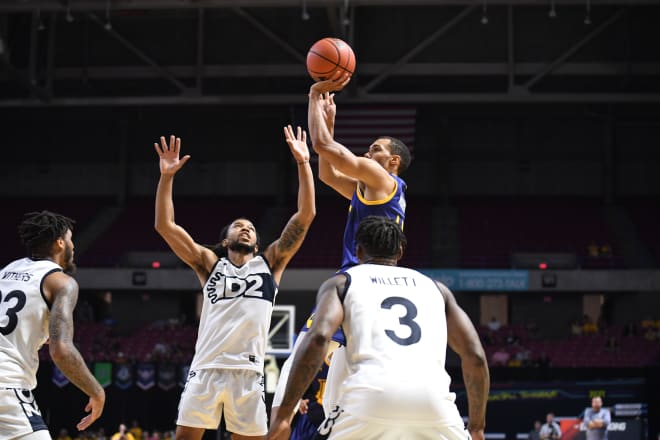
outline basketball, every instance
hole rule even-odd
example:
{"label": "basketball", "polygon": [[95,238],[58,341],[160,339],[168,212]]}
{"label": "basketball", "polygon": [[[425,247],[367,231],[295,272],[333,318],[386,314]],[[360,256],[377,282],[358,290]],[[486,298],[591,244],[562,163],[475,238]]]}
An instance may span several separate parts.
{"label": "basketball", "polygon": [[354,74],[356,63],[355,55],[352,49],[347,43],[340,39],[328,37],[320,40],[313,44],[309,50],[307,55],[306,64],[309,75],[316,81],[326,80],[330,78],[339,70],[346,72],[350,75]]}

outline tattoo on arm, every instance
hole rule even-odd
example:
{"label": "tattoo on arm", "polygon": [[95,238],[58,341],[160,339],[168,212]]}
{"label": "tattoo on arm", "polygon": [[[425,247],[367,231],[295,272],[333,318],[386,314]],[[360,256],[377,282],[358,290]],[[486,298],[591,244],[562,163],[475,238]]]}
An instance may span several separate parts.
{"label": "tattoo on arm", "polygon": [[293,249],[300,243],[305,234],[305,227],[296,220],[292,219],[287,225],[284,230],[279,240],[278,245],[278,251],[282,253],[287,253]]}
{"label": "tattoo on arm", "polygon": [[66,287],[66,291],[62,291],[57,294],[52,304],[49,321],[49,335],[51,341],[73,342],[73,325],[71,315],[77,301],[77,292],[70,287]]}
{"label": "tattoo on arm", "polygon": [[73,310],[77,301],[77,288],[73,282],[62,288],[55,295],[49,319],[50,352],[54,362],[66,377],[76,386],[89,396],[97,395],[103,391],[101,387],[89,370],[83,358],[73,343]]}

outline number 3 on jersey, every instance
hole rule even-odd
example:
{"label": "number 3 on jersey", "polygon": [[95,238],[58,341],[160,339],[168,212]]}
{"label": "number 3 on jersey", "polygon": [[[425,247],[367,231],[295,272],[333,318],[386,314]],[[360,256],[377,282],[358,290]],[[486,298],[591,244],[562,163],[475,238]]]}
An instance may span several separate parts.
{"label": "number 3 on jersey", "polygon": [[388,329],[385,330],[386,335],[396,343],[405,346],[414,344],[420,341],[421,337],[421,328],[414,320],[418,313],[417,308],[414,303],[407,299],[402,297],[387,297],[381,304],[381,308],[390,310],[395,305],[400,305],[405,307],[405,315],[399,317],[399,324],[410,328],[410,336],[403,338],[399,337],[394,330]]}
{"label": "number 3 on jersey", "polygon": [[18,318],[17,313],[26,305],[26,296],[24,292],[17,290],[12,290],[3,297],[2,291],[0,294],[0,333],[3,335],[8,335],[15,329],[18,323]]}

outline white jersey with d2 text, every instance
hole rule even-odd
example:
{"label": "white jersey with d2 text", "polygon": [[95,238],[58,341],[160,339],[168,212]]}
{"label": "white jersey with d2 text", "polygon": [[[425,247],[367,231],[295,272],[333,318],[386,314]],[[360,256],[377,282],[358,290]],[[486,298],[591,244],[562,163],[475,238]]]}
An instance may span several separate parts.
{"label": "white jersey with d2 text", "polygon": [[447,341],[447,329],[444,298],[434,281],[419,272],[406,268],[369,264],[363,264],[347,270],[347,288],[343,303],[345,316],[342,326],[346,335],[346,356],[349,374],[342,387],[341,405],[348,413],[364,419],[401,420],[411,423],[437,423],[447,417],[453,420],[456,414],[455,406],[447,412],[447,403],[454,404],[449,392],[450,379],[445,369]]}
{"label": "white jersey with d2 text", "polygon": [[221,258],[216,264],[203,288],[203,303],[195,352],[190,370],[214,368],[247,369],[263,373],[263,366],[273,306],[278,289],[267,262],[260,254],[239,268],[226,258]]}
{"label": "white jersey with d2 text", "polygon": [[36,375],[39,363],[38,350],[47,340],[49,336],[48,325],[49,307],[43,295],[42,287],[44,277],[53,272],[63,270],[60,266],[49,260],[35,260],[24,258],[12,262],[0,271],[0,387],[13,388],[34,389],[37,384]]}

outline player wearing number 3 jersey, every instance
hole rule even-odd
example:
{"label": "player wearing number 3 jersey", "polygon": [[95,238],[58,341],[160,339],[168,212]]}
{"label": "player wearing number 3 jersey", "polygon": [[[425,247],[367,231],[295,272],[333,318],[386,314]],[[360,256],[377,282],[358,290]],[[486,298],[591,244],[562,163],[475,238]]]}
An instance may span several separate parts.
{"label": "player wearing number 3 jersey", "polygon": [[49,342],[49,352],[53,361],[69,380],[90,397],[85,410],[91,412],[76,425],[80,431],[86,429],[101,415],[105,401],[105,392],[88,369],[83,359],[73,343],[73,313],[78,295],[78,284],[69,274],[76,268],[73,260],[74,248],[72,240],[73,221],[61,215],[46,211],[26,214],[26,218],[19,226],[19,234],[28,251],[28,257],[14,261],[0,271],[0,439],[43,440],[51,438],[32,391],[37,385],[36,375],[39,363],[38,351],[44,343]]}
{"label": "player wearing number 3 jersey", "polygon": [[188,379],[180,400],[176,434],[177,439],[200,440],[205,429],[217,429],[223,414],[228,428],[234,440],[263,439],[267,431],[267,420],[263,376],[264,360],[272,310],[281,277],[286,266],[301,245],[315,215],[314,185],[305,134],[299,127],[296,134],[290,125],[284,129],[286,141],[297,164],[299,185],[297,209],[284,228],[280,236],[261,253],[257,232],[251,221],[245,218],[236,218],[220,232],[220,241],[213,250],[196,243],[184,229],[175,223],[172,196],[174,176],[190,157],[179,157],[181,140],[172,136],[168,145],[164,137],[155,147],[160,159],[161,177],[157,188],[155,228],[179,257],[193,269],[202,286],[203,303],[195,352]]}
{"label": "player wearing number 3 jersey", "polygon": [[[483,440],[489,381],[486,358],[478,336],[471,322],[455,301],[450,291],[417,271],[395,266],[402,255],[405,239],[400,228],[393,220],[382,217],[367,217],[360,224],[356,234],[358,265],[326,281],[319,289],[315,319],[295,358],[277,419],[272,423],[268,439],[288,439],[289,420],[279,416],[289,414],[321,364],[332,334],[341,325],[346,336],[346,357],[349,373],[341,388],[339,403],[320,426],[317,438],[375,440],[416,439]],[[450,378],[445,369],[445,354],[448,343],[460,356],[469,400],[469,418],[466,430],[449,388]]]}

